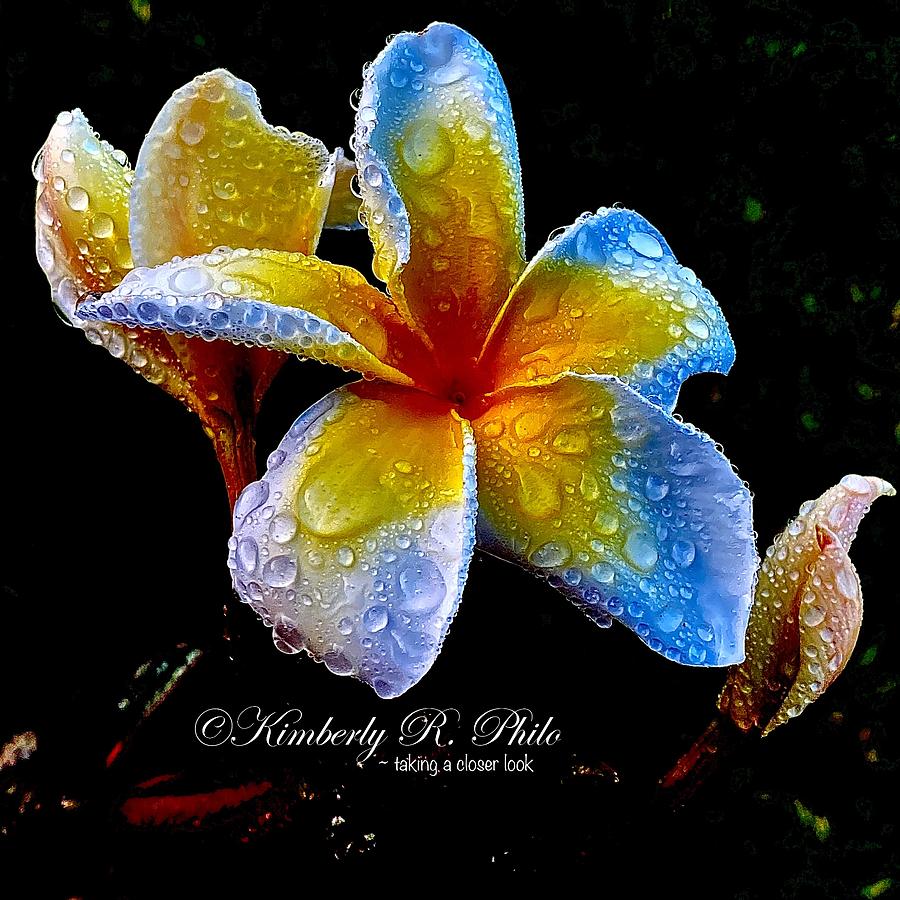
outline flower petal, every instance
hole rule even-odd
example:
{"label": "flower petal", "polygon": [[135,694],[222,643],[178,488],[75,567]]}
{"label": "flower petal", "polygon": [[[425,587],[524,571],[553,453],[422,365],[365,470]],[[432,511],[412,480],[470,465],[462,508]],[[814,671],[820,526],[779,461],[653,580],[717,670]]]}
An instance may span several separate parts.
{"label": "flower petal", "polygon": [[595,214],[586,214],[546,244],[528,266],[493,329],[481,360],[493,370],[493,383],[499,386],[557,375],[566,371],[618,375],[653,402],[671,412],[681,383],[693,373],[704,371],[728,372],[734,360],[734,347],[724,318],[716,302],[691,270],[680,266],[662,235],[639,214],[624,209],[601,209]]}
{"label": "flower petal", "polygon": [[397,697],[423,677],[434,661],[458,606],[474,544],[475,508],[474,444],[469,424],[441,403],[420,392],[379,383],[357,383],[334,391],[299,417],[269,461],[267,475],[248,486],[236,504],[229,562],[236,590],[271,626],[276,646],[288,654],[304,649],[336,674],[357,676],[383,697]]}
{"label": "flower petal", "polygon": [[389,299],[367,283],[358,271],[299,254],[281,251],[220,248],[212,253],[171,262],[158,267],[134,269],[113,292],[93,295],[78,307],[78,315],[84,319],[121,322],[134,326],[164,329],[211,340],[217,338],[294,353],[405,384],[415,382],[410,373],[427,370],[430,361],[426,350],[400,320]]}
{"label": "flower petal", "polygon": [[220,245],[314,252],[324,222],[336,166],[322,142],[301,133],[270,126],[263,120],[255,89],[222,68],[200,76],[174,93],[158,115],[139,152],[131,198],[130,240],[136,266],[158,265],[178,256],[196,255]]}
{"label": "flower petal", "polygon": [[651,648],[673,660],[692,665],[727,665],[743,659],[743,642],[756,563],[749,492],[707,435],[675,420],[614,378],[603,376],[565,376],[551,384],[510,388],[496,394],[494,405],[473,424],[478,448],[479,546],[535,571],[577,603],[589,617],[604,626],[614,617],[634,630]]}
{"label": "flower petal", "polygon": [[90,342],[104,346],[112,355],[125,361],[151,382],[158,384],[193,407],[200,400],[165,335],[103,323],[86,323],[75,315],[78,298],[88,291],[105,292],[117,286],[132,268],[128,234],[128,199],[132,173],[124,154],[99,139],[80,110],[60,113],[35,163],[35,175],[38,181],[36,208],[37,258],[50,283],[53,303],[67,323],[83,329]]}
{"label": "flower petal", "polygon": [[455,26],[436,22],[419,34],[398,34],[365,72],[354,141],[364,213],[375,249],[374,274],[387,283],[393,296],[404,301],[412,315],[445,354],[475,357],[488,327],[524,265],[523,201],[517,143],[507,90],[491,56],[473,37]]}
{"label": "flower petal", "polygon": [[334,182],[325,221],[325,227],[330,229],[345,230],[357,230],[363,227],[359,219],[360,199],[353,191],[353,179],[356,175],[356,166],[355,162],[346,158],[339,148],[335,153],[335,171]]}
{"label": "flower petal", "polygon": [[[34,173],[38,181],[36,212],[37,257],[50,282],[52,300],[65,320],[83,331],[90,342],[101,345],[152,383],[159,385],[198,415],[216,448],[232,501],[256,471],[250,421],[269,382],[285,358],[280,354],[220,345],[213,348],[202,340],[188,340],[159,331],[81,319],[76,313],[76,302],[87,292],[105,293],[117,286],[132,268],[128,231],[128,207],[132,172],[124,155],[99,138],[79,110],[61,113],[36,161]],[[243,391],[248,376],[252,397],[237,397],[239,383]]]}
{"label": "flower petal", "polygon": [[761,728],[764,734],[797,715],[828,688],[844,668],[855,646],[862,618],[862,595],[857,573],[847,554],[861,520],[877,497],[896,494],[892,486],[880,478],[849,475],[815,501],[802,504],[800,512],[776,538],[761,565],[747,633],[747,657],[743,664],[730,670],[728,680],[719,699],[719,706],[741,729]]}
{"label": "flower petal", "polygon": [[80,110],[61,112],[35,162],[34,174],[38,182],[36,212],[37,257],[53,288],[53,301],[70,324],[79,325],[73,311],[79,295],[87,290],[106,291],[117,285],[133,266],[128,237],[128,197],[133,174],[124,154],[99,139]]}

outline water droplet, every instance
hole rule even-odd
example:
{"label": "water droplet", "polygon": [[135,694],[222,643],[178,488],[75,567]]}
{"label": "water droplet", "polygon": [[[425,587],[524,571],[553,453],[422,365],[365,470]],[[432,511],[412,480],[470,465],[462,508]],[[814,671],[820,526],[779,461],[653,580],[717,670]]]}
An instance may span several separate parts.
{"label": "water droplet", "polygon": [[527,411],[518,415],[515,419],[513,425],[514,430],[518,438],[522,440],[532,440],[538,437],[543,433],[547,426],[547,417],[544,413]]}
{"label": "water droplet", "polygon": [[514,470],[518,480],[516,499],[522,511],[532,518],[545,519],[559,511],[561,504],[559,485],[554,474],[540,465],[517,465]]}
{"label": "water droplet", "polygon": [[587,430],[581,427],[567,427],[560,430],[555,437],[553,441],[553,446],[557,453],[568,455],[581,455],[587,452],[590,442],[590,438]]}
{"label": "water droplet", "polygon": [[629,532],[623,549],[626,557],[632,566],[643,571],[651,571],[655,566],[658,559],[658,552],[651,536],[638,529]]}
{"label": "water droplet", "polygon": [[597,563],[592,566],[591,572],[594,577],[599,583],[609,584],[613,582],[615,578],[615,570],[609,563]]}
{"label": "water droplet", "polygon": [[68,206],[74,211],[83,212],[88,208],[90,200],[88,193],[85,189],[79,186],[74,186],[69,188],[66,194],[66,201]]}
{"label": "water droplet", "polygon": [[333,650],[323,654],[323,661],[328,669],[334,674],[339,675],[349,675],[353,670],[352,662],[340,651]]}
{"label": "water droplet", "polygon": [[289,512],[281,512],[273,518],[269,528],[269,532],[273,540],[279,543],[287,543],[296,535],[297,529],[297,522],[294,516]]}
{"label": "water droplet", "polygon": [[590,502],[596,500],[599,495],[599,485],[596,477],[590,471],[583,470],[579,485],[579,490],[583,497]]}
{"label": "water droplet", "polygon": [[825,618],[825,612],[820,606],[812,606],[803,613],[803,622],[808,626],[813,627],[817,626],[823,622]]}
{"label": "water droplet", "polygon": [[389,615],[385,605],[381,604],[367,609],[363,615],[363,622],[364,626],[368,632],[374,634],[383,630],[387,627],[389,620]]}
{"label": "water droplet", "polygon": [[168,281],[173,291],[191,296],[206,293],[213,285],[213,278],[207,271],[199,266],[187,266],[189,267],[176,271]]}
{"label": "water droplet", "polygon": [[336,556],[337,562],[342,566],[348,568],[354,564],[355,558],[355,552],[349,547],[345,546],[338,549]]}
{"label": "water droplet", "polygon": [[660,501],[669,493],[669,486],[667,481],[659,476],[651,473],[647,478],[645,484],[645,493],[648,499],[652,501]]}
{"label": "water droplet", "polygon": [[652,234],[648,234],[643,231],[632,231],[628,236],[628,246],[637,253],[652,259],[659,259],[662,255],[662,247],[659,242]]}
{"label": "water droplet", "polygon": [[258,481],[250,483],[243,491],[236,502],[234,513],[236,518],[243,518],[256,509],[269,497],[269,486],[267,481]]}
{"label": "water droplet", "polygon": [[403,160],[414,173],[422,177],[431,177],[445,171],[452,165],[454,158],[453,142],[445,128],[437,122],[426,120],[421,120],[413,123],[403,141],[402,148]]}
{"label": "water droplet", "polygon": [[871,492],[871,486],[869,482],[865,477],[854,474],[849,474],[841,479],[840,484],[848,490],[856,494],[864,495]]}
{"label": "water droplet", "polygon": [[677,605],[669,605],[661,610],[657,616],[657,626],[659,630],[665,633],[671,633],[677,630],[681,626],[683,619],[683,612]]}
{"label": "water droplet", "polygon": [[859,591],[857,579],[856,575],[847,567],[841,567],[837,572],[835,578],[835,584],[838,590],[843,597],[848,600],[854,600],[858,595]]}
{"label": "water droplet", "polygon": [[158,305],[150,301],[143,301],[137,305],[136,311],[138,318],[141,322],[148,324],[154,322],[158,318],[159,312]]}
{"label": "water droplet", "polygon": [[662,248],[658,240],[652,235],[642,232],[634,231],[629,234],[627,241],[630,247],[635,251],[643,256],[650,258],[660,258],[663,254]]}
{"label": "water droplet", "polygon": [[701,340],[706,340],[709,336],[709,328],[705,321],[695,316],[689,316],[684,322],[685,328],[692,334]]}
{"label": "water droplet", "polygon": [[179,130],[179,134],[182,141],[189,146],[194,146],[200,143],[205,134],[205,126],[201,123],[190,120],[184,120],[180,125]]}
{"label": "water droplet", "polygon": [[98,213],[92,217],[90,224],[90,229],[93,236],[99,239],[106,239],[111,237],[114,232],[114,221],[110,216],[104,213]]}
{"label": "water droplet", "polygon": [[305,644],[303,635],[295,623],[281,615],[278,620],[274,623],[272,635],[277,649],[285,654],[295,654],[304,648]]}
{"label": "water droplet", "polygon": [[338,624],[338,631],[343,635],[348,635],[352,633],[353,629],[353,621],[347,617],[343,617]]}
{"label": "water droplet", "polygon": [[577,256],[588,262],[600,265],[605,262],[604,241],[603,235],[597,232],[586,224],[581,226],[576,233],[575,244],[575,249]]}
{"label": "water droplet", "polygon": [[688,650],[688,659],[692,664],[699,665],[705,661],[707,654],[706,649],[699,645],[691,644]]}
{"label": "water droplet", "polygon": [[549,568],[561,566],[571,558],[571,548],[565,541],[551,541],[544,544],[532,551],[529,558],[534,565],[540,568]]}
{"label": "water droplet", "polygon": [[381,170],[375,164],[370,164],[365,167],[363,174],[363,177],[367,184],[374,188],[378,187],[382,184],[383,178]]}
{"label": "water droplet", "polygon": [[329,538],[351,537],[364,531],[381,521],[384,509],[389,508],[391,501],[385,487],[379,484],[372,484],[367,491],[357,493],[348,503],[348,487],[354,483],[353,476],[365,460],[346,467],[325,467],[317,466],[310,469],[298,495],[296,510],[302,524],[316,535]]}
{"label": "water droplet", "polygon": [[619,517],[615,511],[602,509],[595,516],[593,524],[599,533],[608,536],[616,533],[619,527]]}
{"label": "water droplet", "polygon": [[444,600],[446,593],[446,585],[443,577],[437,565],[428,559],[424,558],[419,560],[413,565],[403,569],[398,580],[405,599],[403,605],[404,609],[421,613],[430,612],[438,607]]}
{"label": "water droplet", "polygon": [[297,568],[295,560],[287,556],[279,556],[269,559],[263,569],[263,580],[272,587],[285,587],[291,585],[296,578]]}
{"label": "water droplet", "polygon": [[615,435],[626,445],[636,445],[642,442],[650,433],[651,428],[644,411],[620,406],[616,406],[609,411]]}
{"label": "water droplet", "polygon": [[671,549],[671,555],[674,562],[680,567],[685,568],[691,565],[695,558],[696,548],[693,542],[685,539],[679,539],[674,542]]}
{"label": "water droplet", "polygon": [[236,554],[238,563],[242,571],[246,574],[252,574],[255,570],[258,563],[258,546],[253,538],[247,537],[239,541]]}

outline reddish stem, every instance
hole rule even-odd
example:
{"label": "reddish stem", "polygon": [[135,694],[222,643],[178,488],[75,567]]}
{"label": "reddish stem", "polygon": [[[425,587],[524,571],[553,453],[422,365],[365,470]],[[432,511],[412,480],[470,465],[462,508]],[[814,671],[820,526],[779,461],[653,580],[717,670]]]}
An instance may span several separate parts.
{"label": "reddish stem", "polygon": [[230,509],[233,511],[237,499],[244,487],[257,478],[255,455],[255,442],[249,428],[240,429],[237,434],[231,431],[219,428],[213,431],[211,437],[219,464],[223,474],[228,495]]}
{"label": "reddish stem", "polygon": [[[221,428],[211,429],[210,435],[225,482],[228,495],[230,512],[233,512],[237,499],[244,488],[258,477],[255,459],[255,442],[249,424],[236,430]],[[232,633],[228,603],[224,603],[222,609],[222,637],[228,648],[232,639]],[[232,658],[232,651],[227,649],[228,657]]]}
{"label": "reddish stem", "polygon": [[718,714],[705,730],[658,783],[667,803],[676,808],[687,803],[710,777],[714,775],[725,761],[732,758],[749,740],[750,735],[740,730],[728,717]]}

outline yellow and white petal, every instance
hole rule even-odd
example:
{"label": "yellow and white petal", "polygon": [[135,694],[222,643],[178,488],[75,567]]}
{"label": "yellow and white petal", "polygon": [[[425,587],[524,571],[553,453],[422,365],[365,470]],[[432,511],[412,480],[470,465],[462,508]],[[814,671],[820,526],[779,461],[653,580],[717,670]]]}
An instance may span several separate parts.
{"label": "yellow and white petal", "polygon": [[293,252],[221,248],[209,254],[172,261],[161,266],[135,269],[111,293],[91,295],[77,310],[82,319],[114,322],[255,346],[297,354],[403,384],[418,383],[427,379],[431,361],[426,349],[400,319],[389,298],[367,283],[358,271]]}
{"label": "yellow and white petal", "polygon": [[741,729],[761,728],[764,734],[797,715],[826,690],[845,667],[854,648],[862,621],[862,598],[859,579],[848,553],[860,522],[876,498],[896,494],[892,486],[881,479],[850,474],[815,501],[804,502],[799,513],[768,549],[760,569],[747,634],[747,655],[744,663],[731,669],[718,705]]}
{"label": "yellow and white petal", "polygon": [[193,256],[221,245],[314,253],[325,218],[335,172],[335,160],[319,140],[265,123],[254,88],[221,68],[200,76],[174,93],[157,117],[139,152],[131,195],[130,240],[136,266],[157,266],[177,256]]}
{"label": "yellow and white petal", "polygon": [[383,697],[396,697],[418,682],[433,664],[458,606],[473,549],[476,507],[474,444],[469,424],[445,405],[418,391],[380,383],[359,382],[329,394],[299,417],[270,459],[265,477],[247,487],[236,504],[229,560],[237,593],[263,617],[279,650],[292,654],[304,649],[336,674],[356,676]]}
{"label": "yellow and white petal", "polygon": [[422,32],[397,34],[365,72],[354,137],[364,215],[375,249],[374,272],[433,340],[439,352],[454,360],[475,357],[490,324],[524,266],[523,198],[516,136],[507,91],[491,55],[469,34],[453,25],[436,22]]}
{"label": "yellow and white petal", "polygon": [[649,647],[669,659],[689,665],[722,666],[741,661],[757,558],[753,540],[750,493],[708,436],[676,420],[613,377],[603,376],[564,376],[553,383],[510,388],[498,393],[488,411],[473,422],[478,450],[479,546],[544,576],[601,626],[615,619],[629,626]]}
{"label": "yellow and white petal", "polygon": [[573,372],[617,375],[653,402],[670,412],[674,407],[681,383],[694,372],[728,372],[734,360],[734,347],[725,319],[712,295],[700,283],[693,271],[680,265],[660,232],[637,213],[624,209],[601,209],[595,214],[587,214],[549,241],[530,263],[495,324],[481,357],[481,365],[490,372],[489,381],[498,387]]}

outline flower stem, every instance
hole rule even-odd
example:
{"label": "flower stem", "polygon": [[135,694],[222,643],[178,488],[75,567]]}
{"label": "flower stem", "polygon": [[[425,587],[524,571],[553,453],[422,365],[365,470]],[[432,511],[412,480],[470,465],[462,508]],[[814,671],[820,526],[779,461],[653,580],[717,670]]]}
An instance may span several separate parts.
{"label": "flower stem", "polygon": [[233,511],[237,499],[244,487],[257,478],[255,455],[255,442],[249,427],[245,426],[236,430],[221,428],[211,429],[210,435],[225,482],[229,500],[229,508]]}
{"label": "flower stem", "polygon": [[715,775],[724,762],[731,759],[750,740],[750,734],[739,729],[728,717],[717,714],[704,731],[659,782],[660,794],[667,804],[673,807],[679,807],[688,803],[708,779]]}
{"label": "flower stem", "polygon": [[[255,442],[250,424],[244,423],[236,429],[220,427],[208,430],[225,481],[229,502],[229,510],[233,512],[237,499],[244,488],[257,477],[255,454]],[[232,631],[233,617],[229,609],[229,602],[224,602],[222,608],[222,637],[228,658],[233,660],[232,649]]]}

